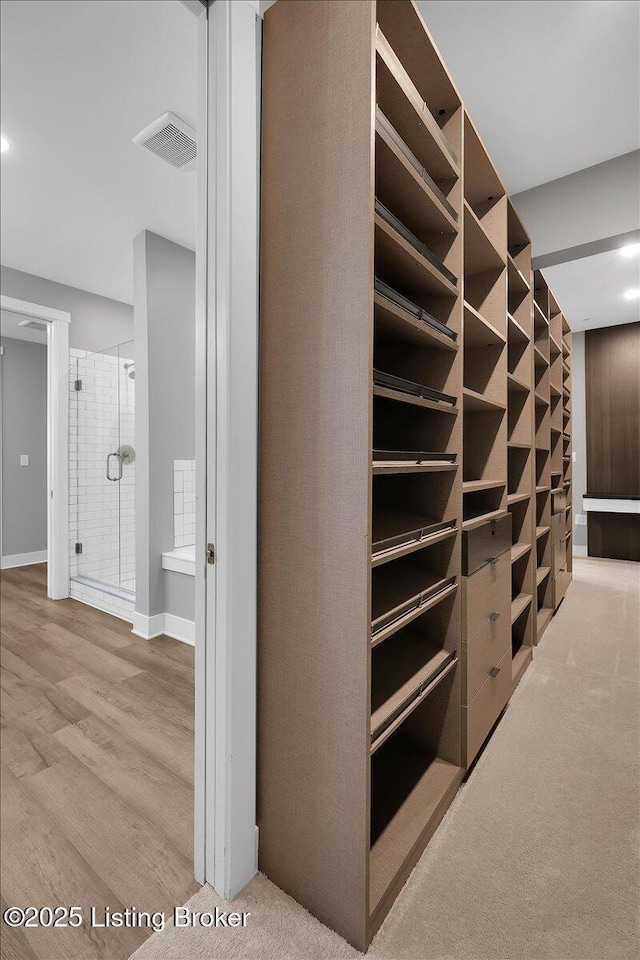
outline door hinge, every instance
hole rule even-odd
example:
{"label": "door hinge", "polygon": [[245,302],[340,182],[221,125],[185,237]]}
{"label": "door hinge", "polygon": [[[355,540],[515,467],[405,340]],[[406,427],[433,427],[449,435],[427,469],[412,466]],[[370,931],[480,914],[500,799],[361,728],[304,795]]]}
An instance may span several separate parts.
{"label": "door hinge", "polygon": [[76,542],[75,545],[75,553],[78,555],[82,554],[83,550],[83,546],[81,542]]}
{"label": "door hinge", "polygon": [[75,391],[79,391],[78,392],[82,390],[82,380],[80,379],[76,379],[74,383]]}
{"label": "door hinge", "polygon": [[208,542],[206,552],[206,556],[207,564],[213,565],[215,562],[215,549],[214,544]]}

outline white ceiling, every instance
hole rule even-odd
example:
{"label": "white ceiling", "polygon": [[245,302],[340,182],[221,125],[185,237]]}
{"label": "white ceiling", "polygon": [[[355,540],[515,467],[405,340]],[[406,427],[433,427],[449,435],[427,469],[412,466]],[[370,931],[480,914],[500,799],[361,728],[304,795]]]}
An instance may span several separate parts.
{"label": "white ceiling", "polygon": [[196,171],[177,171],[132,143],[130,138],[165,111],[172,111],[196,127],[196,18],[177,0],[48,0],[42,3],[1,0],[2,133],[13,146],[2,158],[2,264],[129,303],[133,300],[132,239],[145,227],[193,249],[196,229]]}
{"label": "white ceiling", "polygon": [[5,310],[0,311],[0,335],[5,338],[17,339],[45,344],[47,343],[47,332],[46,327],[42,329],[36,329],[23,326],[19,324],[27,318],[23,315],[16,314]]}
{"label": "white ceiling", "polygon": [[561,0],[417,0],[424,19],[509,192],[513,194],[639,148],[640,144],[640,60],[639,53],[640,5],[634,0]]}
{"label": "white ceiling", "polygon": [[640,300],[625,300],[623,294],[627,289],[640,289],[640,257],[625,259],[619,250],[609,252],[547,268],[542,271],[560,306],[567,317],[574,332],[606,326],[640,321]]}

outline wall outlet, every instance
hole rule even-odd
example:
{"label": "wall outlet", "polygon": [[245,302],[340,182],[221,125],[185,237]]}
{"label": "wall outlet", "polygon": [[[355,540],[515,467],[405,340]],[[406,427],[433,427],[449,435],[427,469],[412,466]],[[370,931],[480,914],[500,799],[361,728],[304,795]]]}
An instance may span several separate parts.
{"label": "wall outlet", "polygon": [[21,467],[25,467],[29,466],[29,455],[20,455],[20,465]]}
{"label": "wall outlet", "polygon": [[576,461],[576,451],[572,451],[572,462],[575,463]]}
{"label": "wall outlet", "polygon": [[587,525],[587,519],[586,514],[577,513],[575,516],[575,525]]}

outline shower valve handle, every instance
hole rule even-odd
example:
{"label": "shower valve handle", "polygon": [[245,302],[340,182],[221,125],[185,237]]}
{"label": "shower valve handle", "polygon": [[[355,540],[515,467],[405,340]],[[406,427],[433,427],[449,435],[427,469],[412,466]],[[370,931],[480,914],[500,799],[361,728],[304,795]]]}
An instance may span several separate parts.
{"label": "shower valve handle", "polygon": [[[118,452],[107,454],[106,463],[106,477],[108,481],[116,482],[122,479],[123,470],[122,458]],[[110,476],[110,461],[112,457],[116,457],[118,464],[118,476]]]}

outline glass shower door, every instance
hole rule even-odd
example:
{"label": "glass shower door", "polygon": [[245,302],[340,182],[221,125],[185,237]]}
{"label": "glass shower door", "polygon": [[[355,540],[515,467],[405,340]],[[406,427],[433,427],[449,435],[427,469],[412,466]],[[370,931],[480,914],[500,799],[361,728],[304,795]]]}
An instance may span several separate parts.
{"label": "glass shower door", "polygon": [[135,373],[133,341],[97,353],[80,354],[75,357],[70,439],[71,495],[71,521],[75,539],[72,545],[72,576],[122,592],[135,593],[135,458],[134,441]]}

